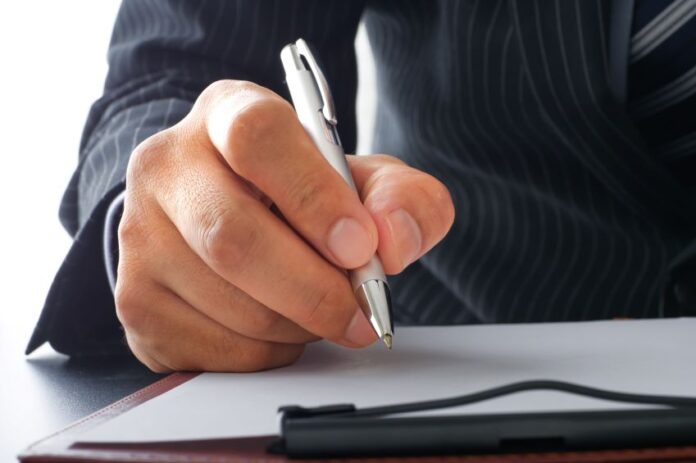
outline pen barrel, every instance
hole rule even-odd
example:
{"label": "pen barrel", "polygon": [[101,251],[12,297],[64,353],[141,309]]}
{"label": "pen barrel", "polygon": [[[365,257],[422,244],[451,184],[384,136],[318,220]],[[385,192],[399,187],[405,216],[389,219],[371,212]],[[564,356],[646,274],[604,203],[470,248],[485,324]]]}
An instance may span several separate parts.
{"label": "pen barrel", "polygon": [[[324,85],[325,93],[330,94],[325,83],[319,84],[293,46],[289,44],[281,52],[281,59],[286,75],[286,79],[298,119],[322,156],[354,191],[357,198],[359,198],[336,127],[336,120],[331,108],[326,115],[324,110],[333,106],[327,103],[327,95],[322,96],[319,86]],[[389,286],[380,261],[375,254],[363,267],[347,271],[352,287],[360,306],[378,335],[391,348],[393,329]]]}
{"label": "pen barrel", "polygon": [[353,181],[338,134],[334,126],[328,123],[321,112],[322,104],[321,100],[317,93],[313,78],[310,72],[305,70],[293,70],[295,71],[286,73],[286,77],[295,109],[299,120],[319,151],[326,160],[339,174],[357,194],[357,190]]}
{"label": "pen barrel", "polygon": [[[286,77],[296,112],[301,123],[321,154],[334,169],[358,195],[340,140],[334,126],[328,123],[322,114],[321,107],[322,103],[316,89],[312,75],[309,71],[295,70],[294,72],[286,73]],[[374,255],[366,265],[349,271],[350,280],[354,291],[364,283],[371,280],[378,280],[388,283],[379,259]]]}
{"label": "pen barrel", "polygon": [[378,280],[387,283],[387,280],[381,263],[377,257],[373,256],[366,265],[349,271],[349,277],[353,291],[356,291],[362,284],[371,280]]}

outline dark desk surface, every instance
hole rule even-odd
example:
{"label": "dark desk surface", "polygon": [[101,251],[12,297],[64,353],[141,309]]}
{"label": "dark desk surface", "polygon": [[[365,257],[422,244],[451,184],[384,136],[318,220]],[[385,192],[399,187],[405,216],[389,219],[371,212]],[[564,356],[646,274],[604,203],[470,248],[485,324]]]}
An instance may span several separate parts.
{"label": "dark desk surface", "polygon": [[48,347],[44,347],[28,358],[22,354],[28,337],[25,330],[10,330],[6,324],[0,332],[0,365],[2,365],[0,385],[0,462],[16,461],[17,453],[32,443],[101,408],[157,380],[160,376],[152,373],[132,358],[71,359],[55,353]]}

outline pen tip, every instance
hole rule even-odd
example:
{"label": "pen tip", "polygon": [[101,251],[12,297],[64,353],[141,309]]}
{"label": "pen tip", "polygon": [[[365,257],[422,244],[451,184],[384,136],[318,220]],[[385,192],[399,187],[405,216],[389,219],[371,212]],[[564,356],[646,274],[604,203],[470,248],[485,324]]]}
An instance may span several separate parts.
{"label": "pen tip", "polygon": [[384,343],[390,351],[392,348],[392,335],[387,333],[386,335],[385,333],[382,339]]}

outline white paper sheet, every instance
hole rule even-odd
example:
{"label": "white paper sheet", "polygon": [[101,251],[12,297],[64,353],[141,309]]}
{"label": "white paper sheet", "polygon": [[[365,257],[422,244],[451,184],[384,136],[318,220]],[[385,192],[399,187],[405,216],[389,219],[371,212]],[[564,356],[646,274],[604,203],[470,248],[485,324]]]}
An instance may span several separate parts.
{"label": "white paper sheet", "polygon": [[[271,371],[247,374],[204,374],[123,414],[85,434],[80,442],[146,442],[224,438],[278,434],[277,410],[279,406],[293,404],[308,406],[346,402],[366,406],[448,397],[517,381],[535,379],[555,379],[622,391],[659,394],[696,395],[696,319],[665,320],[444,327],[401,328],[397,330],[393,352],[377,344],[365,350],[350,350],[322,342],[309,346],[303,357],[295,365]],[[552,392],[526,392],[456,410],[477,413],[586,409],[615,409],[636,407]]]}

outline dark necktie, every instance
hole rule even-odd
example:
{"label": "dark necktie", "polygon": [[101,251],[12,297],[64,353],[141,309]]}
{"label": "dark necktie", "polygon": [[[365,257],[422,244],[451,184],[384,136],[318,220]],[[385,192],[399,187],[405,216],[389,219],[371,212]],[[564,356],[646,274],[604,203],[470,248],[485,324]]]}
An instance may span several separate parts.
{"label": "dark necktie", "polygon": [[628,82],[628,111],[655,154],[663,160],[680,180],[690,185],[696,185],[696,0],[636,0],[629,57]]}

